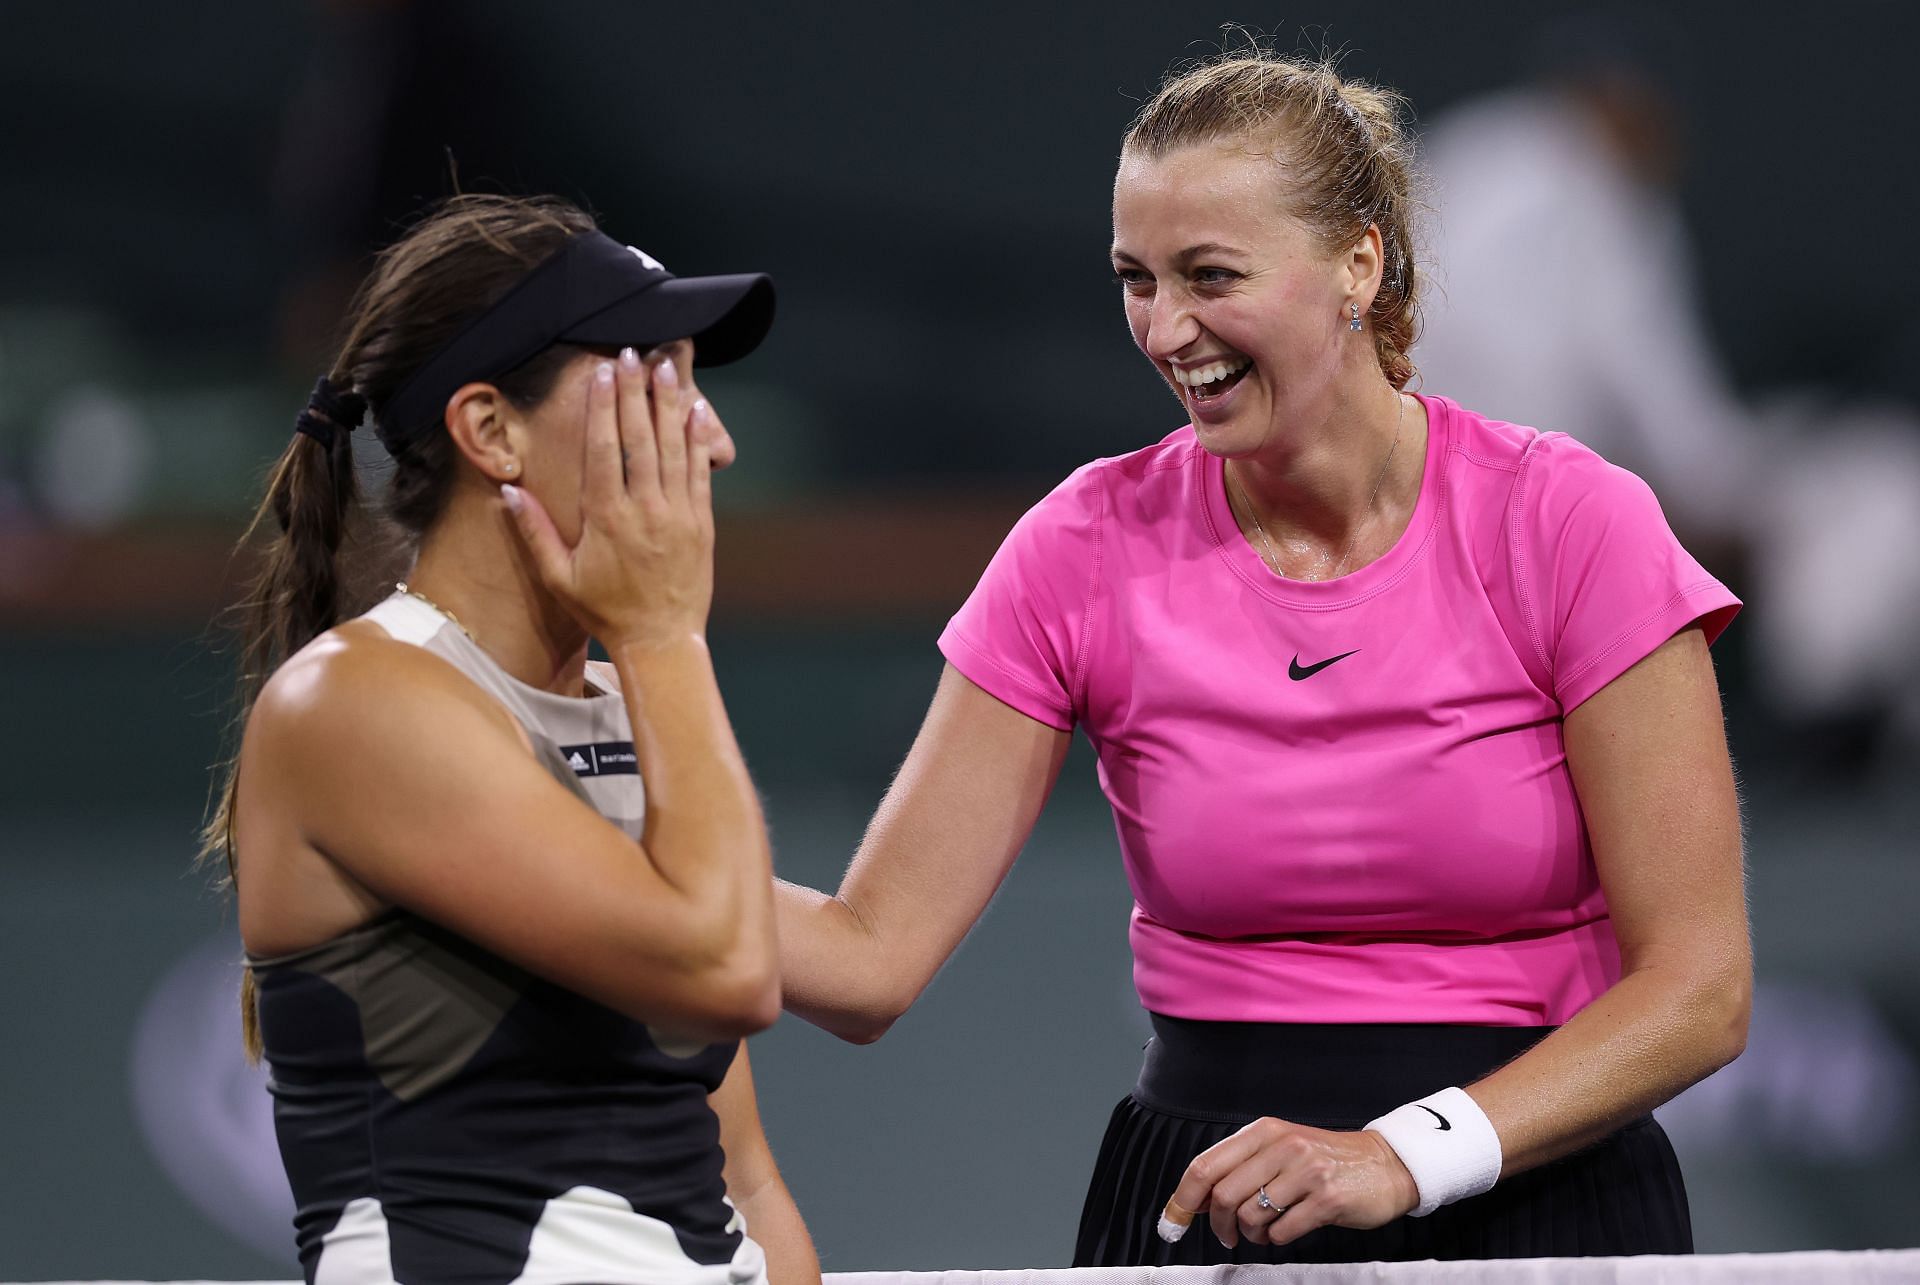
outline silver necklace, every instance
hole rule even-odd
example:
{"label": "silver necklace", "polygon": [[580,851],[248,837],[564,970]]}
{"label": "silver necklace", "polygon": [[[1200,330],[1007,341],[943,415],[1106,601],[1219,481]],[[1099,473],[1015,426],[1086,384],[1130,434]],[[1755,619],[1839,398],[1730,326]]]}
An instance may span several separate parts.
{"label": "silver necklace", "polygon": [[396,582],[395,587],[398,591],[418,600],[426,605],[445,618],[463,633],[475,646],[479,646],[477,638],[453,613],[402,581]]}
{"label": "silver necklace", "polygon": [[[1396,431],[1388,452],[1363,509],[1361,522],[1357,525],[1342,556],[1326,579],[1338,578],[1357,545],[1360,533],[1371,512],[1388,472],[1402,433],[1404,418],[1404,395],[1396,392]],[[1231,471],[1223,465],[1223,471],[1230,487],[1237,493],[1267,552],[1267,559],[1276,575],[1290,579],[1281,568],[1279,555],[1245,492],[1234,479]],[[1315,580],[1317,572],[1327,565],[1325,555],[1301,580]]]}

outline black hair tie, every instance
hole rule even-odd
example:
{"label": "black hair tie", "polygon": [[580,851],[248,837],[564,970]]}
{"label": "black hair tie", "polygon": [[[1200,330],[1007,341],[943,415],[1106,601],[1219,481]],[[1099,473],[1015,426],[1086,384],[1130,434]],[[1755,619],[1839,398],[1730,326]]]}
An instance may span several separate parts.
{"label": "black hair tie", "polygon": [[366,399],[351,390],[335,387],[328,377],[323,374],[315,384],[306,407],[301,411],[296,421],[296,432],[309,436],[330,452],[341,432],[351,433],[363,420],[367,407]]}

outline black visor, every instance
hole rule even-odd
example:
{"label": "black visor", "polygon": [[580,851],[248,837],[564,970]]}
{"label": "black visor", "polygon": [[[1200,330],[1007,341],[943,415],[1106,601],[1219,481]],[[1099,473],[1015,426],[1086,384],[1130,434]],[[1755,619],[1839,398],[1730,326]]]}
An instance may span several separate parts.
{"label": "black visor", "polygon": [[750,353],[768,333],[775,309],[772,279],[762,274],[677,278],[650,257],[597,231],[575,237],[541,263],[408,378],[376,417],[381,436],[391,444],[439,426],[448,400],[464,383],[501,376],[558,341],[594,347],[650,347],[686,337],[694,340],[696,365],[709,366],[731,362]]}

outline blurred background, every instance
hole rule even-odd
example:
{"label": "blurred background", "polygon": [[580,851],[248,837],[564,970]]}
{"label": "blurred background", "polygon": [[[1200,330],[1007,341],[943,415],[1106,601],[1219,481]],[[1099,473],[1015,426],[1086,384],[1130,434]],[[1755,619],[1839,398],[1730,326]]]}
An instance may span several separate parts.
{"label": "blurred background", "polygon": [[[217,619],[241,568],[230,553],[370,252],[451,185],[568,195],[680,273],[767,269],[779,278],[782,317],[759,355],[704,380],[742,450],[723,482],[715,650],[743,744],[766,796],[782,875],[832,887],[917,724],[941,666],[933,641],[1014,518],[1080,462],[1154,442],[1182,418],[1127,339],[1106,261],[1109,187],[1121,129],[1170,63],[1217,50],[1230,20],[1408,93],[1429,161],[1431,303],[1423,384],[1490,414],[1568,431],[1649,478],[1682,536],[1750,605],[1717,651],[1746,798],[1761,990],[1747,1056],[1662,1112],[1687,1168],[1703,1251],[1920,1245],[1920,942],[1914,770],[1920,763],[1920,435],[1909,374],[1920,362],[1920,269],[1903,222],[1917,202],[1909,5],[1833,0],[1814,9],[1723,0],[1597,11],[1553,4],[1012,4],[652,5],[614,0],[100,3],[0,6],[0,681],[0,1014],[0,1279],[297,1275],[260,1081],[238,1052],[232,913],[189,860],[226,724],[230,666]],[[1066,1265],[1094,1146],[1147,1038],[1125,955],[1129,894],[1083,744],[1008,887],[922,1003],[878,1046],[853,1049],[789,1017],[753,1044],[768,1130],[829,1270]]]}

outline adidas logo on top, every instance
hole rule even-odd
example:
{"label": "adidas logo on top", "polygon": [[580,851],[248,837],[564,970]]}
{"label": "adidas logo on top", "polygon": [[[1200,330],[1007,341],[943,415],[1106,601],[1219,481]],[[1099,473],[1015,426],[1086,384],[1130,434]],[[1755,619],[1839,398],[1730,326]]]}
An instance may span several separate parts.
{"label": "adidas logo on top", "polygon": [[638,762],[632,741],[621,740],[562,745],[557,746],[559,755],[579,777],[638,775]]}

